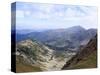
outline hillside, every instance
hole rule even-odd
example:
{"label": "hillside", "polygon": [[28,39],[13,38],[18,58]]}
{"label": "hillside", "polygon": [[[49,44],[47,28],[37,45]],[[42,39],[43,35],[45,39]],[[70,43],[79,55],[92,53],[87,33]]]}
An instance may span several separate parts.
{"label": "hillside", "polygon": [[28,72],[35,71],[42,71],[42,69],[40,67],[41,64],[38,63],[43,62],[47,61],[48,60],[46,59],[51,57],[52,50],[48,49],[43,45],[39,43],[34,40],[33,41],[31,40],[25,40],[23,41],[22,41],[18,43],[17,44],[16,59],[16,71],[19,72],[24,72],[28,71],[26,72],[30,71]]}
{"label": "hillside", "polygon": [[[64,66],[64,65],[66,62],[67,61],[74,55],[75,55],[75,53],[67,52],[67,53],[60,51],[62,52],[57,51],[57,52],[53,50],[39,42],[35,41],[37,40],[33,40],[27,39],[29,40],[25,40],[18,43],[17,43],[16,47],[17,45],[16,50],[17,50],[16,53],[16,72],[24,72],[28,71],[26,72],[42,71],[61,70],[62,66]],[[59,63],[59,64],[56,63],[60,62]]]}
{"label": "hillside", "polygon": [[76,69],[89,68],[96,68],[97,66],[97,36],[94,37],[94,38],[90,40],[90,42],[85,46],[87,47],[85,47],[80,51],[66,63],[62,69],[66,69],[64,70],[69,69]]}
{"label": "hillside", "polygon": [[[95,29],[89,29],[87,30],[83,28],[80,26],[76,26],[65,29],[59,29],[49,30],[37,32],[33,32],[26,34],[28,33],[23,32],[20,34],[16,34],[16,71],[19,72],[24,72],[29,71],[27,72],[36,71],[46,71],[66,69],[83,68],[97,67],[96,66],[96,50],[97,43],[96,45],[97,39],[97,37],[93,38],[97,32],[97,30]],[[89,39],[94,38],[91,40]],[[58,63],[59,61],[59,65]]]}

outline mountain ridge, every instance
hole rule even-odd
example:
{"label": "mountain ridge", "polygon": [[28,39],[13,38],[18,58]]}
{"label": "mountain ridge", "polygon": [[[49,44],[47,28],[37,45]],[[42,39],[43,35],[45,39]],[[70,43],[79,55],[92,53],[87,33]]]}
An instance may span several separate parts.
{"label": "mountain ridge", "polygon": [[[96,29],[89,29],[87,30],[83,28],[80,26],[75,26],[70,28],[64,29],[51,30],[40,32],[33,32],[29,33],[26,35],[24,35],[16,34],[16,41],[19,41],[27,39],[33,39],[33,38],[38,41],[41,42],[46,45],[51,47],[52,49],[63,50],[68,47],[72,49],[76,49],[74,48],[81,46],[79,45],[83,45],[87,44],[90,39],[94,36],[95,36],[95,35],[97,31]],[[59,47],[60,45],[60,49]]]}
{"label": "mountain ridge", "polygon": [[[87,68],[96,68],[97,66],[97,54],[96,56],[97,52],[97,34],[95,37],[91,39],[87,45],[88,46],[86,46],[74,56],[67,62],[66,63],[63,67],[62,69],[65,69],[63,70],[68,69],[74,69]],[[91,62],[90,63],[90,61],[91,61]],[[89,63],[88,64],[88,62],[89,62]]]}

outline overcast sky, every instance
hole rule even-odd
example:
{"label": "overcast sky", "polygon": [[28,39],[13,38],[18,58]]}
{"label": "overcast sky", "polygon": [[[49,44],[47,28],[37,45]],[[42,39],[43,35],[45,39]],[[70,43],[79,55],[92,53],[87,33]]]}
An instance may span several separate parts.
{"label": "overcast sky", "polygon": [[[34,29],[32,30],[37,29],[53,29],[62,28],[66,28],[79,25],[87,29],[92,28],[97,28],[97,8],[92,6],[85,6],[69,5],[53,4],[47,4],[31,3],[17,2],[16,7],[16,28],[19,29]],[[15,12],[15,10],[11,11],[14,12]]]}

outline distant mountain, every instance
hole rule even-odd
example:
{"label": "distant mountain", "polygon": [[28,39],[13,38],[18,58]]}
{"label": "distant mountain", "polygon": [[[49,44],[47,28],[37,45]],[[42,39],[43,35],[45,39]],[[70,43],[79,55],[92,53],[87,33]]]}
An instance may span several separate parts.
{"label": "distant mountain", "polygon": [[89,29],[87,30],[89,37],[88,35],[89,38],[95,36],[97,32],[97,30],[95,29]]}
{"label": "distant mountain", "polygon": [[16,35],[17,38],[16,39],[17,41],[21,41],[27,39],[33,39],[33,38],[38,41],[41,42],[47,46],[53,49],[54,50],[67,50],[69,49],[78,50],[78,47],[81,45],[86,45],[91,38],[96,35],[97,31],[96,29],[89,29],[87,30],[83,28],[80,26],[73,26],[75,27],[71,27],[66,29],[58,29],[48,30],[40,32],[32,32],[25,35],[17,34]]}
{"label": "distant mountain", "polygon": [[34,32],[34,30],[24,29],[20,30],[22,29],[18,30],[17,28],[16,33],[19,34],[27,34],[33,32]]}
{"label": "distant mountain", "polygon": [[96,68],[97,66],[97,36],[95,36],[95,37],[91,39],[87,45],[82,49],[74,56],[67,62],[66,63],[62,69],[76,69],[89,68]]}
{"label": "distant mountain", "polygon": [[16,29],[16,33],[19,34],[27,34],[33,32],[41,32],[49,30],[50,29]]}

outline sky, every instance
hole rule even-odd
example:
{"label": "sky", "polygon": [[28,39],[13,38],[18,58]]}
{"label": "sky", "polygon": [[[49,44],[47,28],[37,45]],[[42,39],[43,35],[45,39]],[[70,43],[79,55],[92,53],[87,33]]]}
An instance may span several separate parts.
{"label": "sky", "polygon": [[[39,30],[46,29],[53,29],[66,28],[74,26],[79,26],[79,25],[87,29],[92,28],[97,28],[97,7],[91,6],[85,6],[73,5],[53,4],[49,4],[33,3],[17,2],[16,4],[16,8],[17,9],[13,8],[12,13],[16,12],[16,28],[19,29],[41,29]],[[12,16],[14,16],[13,14]]]}

